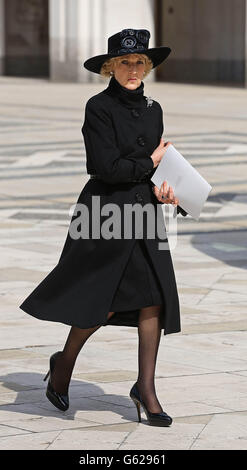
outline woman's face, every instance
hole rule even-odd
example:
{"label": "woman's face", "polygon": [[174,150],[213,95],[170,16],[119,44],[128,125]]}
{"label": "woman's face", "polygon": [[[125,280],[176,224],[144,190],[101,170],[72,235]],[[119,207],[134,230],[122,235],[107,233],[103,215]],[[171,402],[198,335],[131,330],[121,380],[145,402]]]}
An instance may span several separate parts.
{"label": "woman's face", "polygon": [[143,78],[145,70],[145,63],[143,59],[137,55],[133,55],[125,55],[119,58],[113,70],[116,80],[123,86],[129,89],[135,89],[139,87]]}

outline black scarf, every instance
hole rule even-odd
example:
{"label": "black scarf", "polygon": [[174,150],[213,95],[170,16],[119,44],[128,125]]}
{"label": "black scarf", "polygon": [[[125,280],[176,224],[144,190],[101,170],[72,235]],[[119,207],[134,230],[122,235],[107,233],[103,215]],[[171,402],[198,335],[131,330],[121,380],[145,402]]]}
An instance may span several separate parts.
{"label": "black scarf", "polygon": [[109,83],[108,87],[103,91],[116,99],[127,107],[132,108],[142,107],[146,106],[146,100],[144,96],[144,85],[143,80],[139,87],[135,89],[131,90],[123,86],[118,82],[114,76],[112,76]]}

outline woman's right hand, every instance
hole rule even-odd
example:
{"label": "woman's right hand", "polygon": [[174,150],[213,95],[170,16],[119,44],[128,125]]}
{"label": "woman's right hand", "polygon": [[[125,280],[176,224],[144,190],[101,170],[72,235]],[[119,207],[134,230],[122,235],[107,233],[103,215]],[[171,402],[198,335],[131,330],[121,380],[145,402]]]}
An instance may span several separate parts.
{"label": "woman's right hand", "polygon": [[151,156],[152,159],[154,163],[154,169],[159,164],[165,152],[169,145],[171,145],[171,141],[170,143],[169,141],[165,143],[163,137],[162,139],[161,137],[159,146],[156,148]]}

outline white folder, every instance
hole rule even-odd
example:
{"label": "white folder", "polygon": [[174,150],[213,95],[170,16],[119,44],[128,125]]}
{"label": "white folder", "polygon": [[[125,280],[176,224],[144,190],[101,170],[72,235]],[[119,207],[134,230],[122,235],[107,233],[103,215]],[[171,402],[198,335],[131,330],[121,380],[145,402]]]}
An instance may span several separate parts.
{"label": "white folder", "polygon": [[178,205],[196,220],[198,220],[201,212],[210,192],[213,188],[188,161],[183,157],[181,153],[177,151],[173,145],[169,144],[155,172],[151,178],[151,180],[159,189],[164,181],[167,181],[168,186],[172,187],[174,192],[174,196],[178,198],[179,202]]}

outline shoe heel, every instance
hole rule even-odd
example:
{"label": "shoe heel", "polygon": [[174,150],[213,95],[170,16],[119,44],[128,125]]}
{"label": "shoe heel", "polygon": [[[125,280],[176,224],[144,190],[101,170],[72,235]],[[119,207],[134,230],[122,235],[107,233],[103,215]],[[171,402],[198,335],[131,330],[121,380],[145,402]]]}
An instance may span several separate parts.
{"label": "shoe heel", "polygon": [[136,406],[138,415],[138,419],[140,423],[141,421],[141,417],[140,406],[140,402],[131,397]]}
{"label": "shoe heel", "polygon": [[173,421],[171,417],[165,412],[163,411],[159,413],[153,413],[149,411],[148,410],[145,404],[141,398],[139,392],[137,385],[137,383],[135,383],[130,391],[129,395],[130,397],[136,405],[137,410],[138,414],[139,422],[141,422],[141,419],[140,406],[142,406],[149,424],[151,425],[162,426],[169,426],[171,425]]}
{"label": "shoe heel", "polygon": [[46,381],[50,373],[50,370],[49,370],[43,380],[44,381]]}
{"label": "shoe heel", "polygon": [[58,352],[53,354],[50,358],[50,367],[46,375],[43,380],[46,381],[48,377],[52,371],[54,367],[55,358],[56,356],[59,352],[58,350]]}
{"label": "shoe heel", "polygon": [[[63,411],[66,411],[69,407],[69,397],[68,393],[64,395],[63,395],[59,393],[54,390],[51,384],[51,382],[49,379],[46,391],[46,395],[49,400],[54,406]],[[57,356],[60,351],[57,351],[59,352],[53,354],[50,358],[50,367],[46,375],[43,380],[47,380],[48,376],[52,374],[54,368],[55,362]]]}

